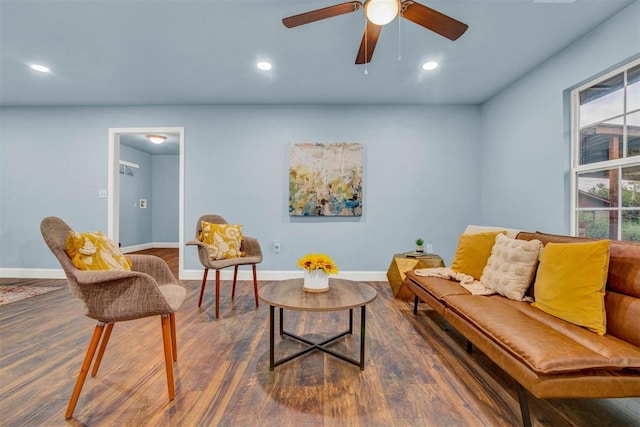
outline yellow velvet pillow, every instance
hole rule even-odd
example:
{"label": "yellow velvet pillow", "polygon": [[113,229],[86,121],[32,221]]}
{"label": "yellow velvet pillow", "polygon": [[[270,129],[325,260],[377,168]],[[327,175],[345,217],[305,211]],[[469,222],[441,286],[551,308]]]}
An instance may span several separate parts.
{"label": "yellow velvet pillow", "polygon": [[73,231],[69,231],[66,241],[66,252],[71,259],[74,266],[81,270],[110,270],[131,271],[131,261],[123,255],[114,242],[100,232],[96,231],[91,233],[80,233]]}
{"label": "yellow velvet pillow", "polygon": [[535,301],[532,305],[552,315],[574,324],[586,327],[600,335],[604,335],[606,331],[606,316],[604,300],[609,261],[609,239],[600,241],[580,243],[549,243],[543,250],[535,281],[534,290]]}
{"label": "yellow velvet pillow", "polygon": [[201,226],[202,230],[199,236],[199,240],[203,242],[207,247],[209,255],[212,260],[216,260],[236,258],[245,256],[245,253],[240,250],[243,238],[242,231],[242,225],[218,224],[202,221]]}
{"label": "yellow velvet pillow", "polygon": [[468,234],[464,233],[460,235],[456,252],[450,268],[456,272],[473,276],[476,280],[480,280],[483,271],[491,254],[497,235],[507,233],[503,230],[501,231],[496,231],[472,234]]}

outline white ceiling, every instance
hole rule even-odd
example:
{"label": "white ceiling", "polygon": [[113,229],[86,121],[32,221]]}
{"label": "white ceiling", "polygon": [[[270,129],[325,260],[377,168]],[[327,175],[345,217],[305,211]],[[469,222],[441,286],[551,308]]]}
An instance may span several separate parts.
{"label": "white ceiling", "polygon": [[[573,3],[534,3],[530,0],[420,0],[426,5],[468,24],[470,29],[454,43],[407,20],[402,20],[400,33],[397,19],[384,28],[366,75],[363,66],[353,65],[366,20],[360,11],[289,29],[281,23],[281,18],[343,2],[337,0],[0,0],[0,106],[99,105],[256,104],[476,104],[482,102],[635,0],[577,0]],[[44,76],[29,69],[26,64],[37,62],[51,66],[53,73]],[[432,58],[440,62],[440,67],[431,73],[421,70],[421,63]],[[274,62],[270,72],[258,72],[254,62],[264,59]],[[403,60],[397,61],[399,43]]]}

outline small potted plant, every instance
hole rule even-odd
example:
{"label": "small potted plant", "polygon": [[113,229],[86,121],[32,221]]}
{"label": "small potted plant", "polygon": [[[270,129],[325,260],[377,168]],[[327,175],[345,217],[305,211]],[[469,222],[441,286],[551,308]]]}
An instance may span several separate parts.
{"label": "small potted plant", "polygon": [[422,253],[424,251],[423,248],[424,241],[422,238],[418,238],[415,243],[416,243],[416,252]]}

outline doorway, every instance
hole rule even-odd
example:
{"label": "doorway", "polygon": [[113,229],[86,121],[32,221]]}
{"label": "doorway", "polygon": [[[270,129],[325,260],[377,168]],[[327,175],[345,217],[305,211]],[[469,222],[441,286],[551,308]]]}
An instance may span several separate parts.
{"label": "doorway", "polygon": [[[107,228],[108,236],[115,242],[120,242],[121,210],[120,202],[121,192],[120,174],[122,170],[126,173],[136,173],[136,163],[121,159],[121,145],[126,144],[127,148],[135,145],[137,140],[147,139],[147,135],[160,135],[177,139],[178,151],[178,259],[178,272],[179,280],[184,274],[183,252],[184,242],[184,127],[148,127],[146,128],[109,128],[109,135],[108,203],[108,224]],[[140,200],[140,203],[146,204],[146,201]]]}

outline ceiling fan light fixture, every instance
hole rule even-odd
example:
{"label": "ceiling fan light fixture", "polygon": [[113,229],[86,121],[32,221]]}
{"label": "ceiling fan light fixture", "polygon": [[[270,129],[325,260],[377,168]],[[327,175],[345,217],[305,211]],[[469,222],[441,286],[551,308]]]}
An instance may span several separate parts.
{"label": "ceiling fan light fixture", "polygon": [[161,144],[166,140],[166,136],[160,135],[147,135],[147,137],[152,143],[157,144]]}
{"label": "ceiling fan light fixture", "polygon": [[372,23],[378,25],[385,25],[391,22],[398,14],[400,5],[398,0],[368,0],[364,6],[364,13],[366,18]]}

